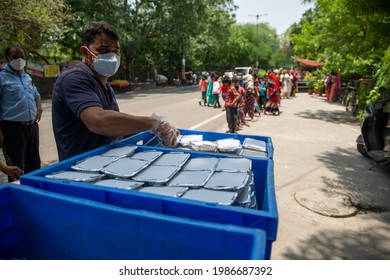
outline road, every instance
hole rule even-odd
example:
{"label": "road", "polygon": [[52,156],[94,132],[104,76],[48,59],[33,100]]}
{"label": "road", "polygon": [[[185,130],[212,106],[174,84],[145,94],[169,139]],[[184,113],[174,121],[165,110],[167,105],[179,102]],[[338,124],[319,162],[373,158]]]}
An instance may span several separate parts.
{"label": "road", "polygon": [[[279,224],[277,240],[273,244],[271,259],[298,259],[390,259],[390,168],[382,165],[369,172],[372,162],[362,157],[356,150],[355,140],[359,132],[359,124],[338,104],[327,104],[323,97],[311,96],[300,92],[296,98],[282,101],[283,114],[279,116],[262,116],[238,133],[270,136],[274,145],[275,177],[275,184],[279,216]],[[224,132],[226,125],[225,117],[222,110],[198,106],[200,93],[195,86],[189,87],[171,88],[149,91],[137,91],[116,95],[121,111],[137,115],[149,115],[153,113],[167,116],[169,121],[179,128]],[[56,150],[51,125],[50,100],[43,100],[44,113],[40,123],[42,164],[47,165],[57,162]]]}

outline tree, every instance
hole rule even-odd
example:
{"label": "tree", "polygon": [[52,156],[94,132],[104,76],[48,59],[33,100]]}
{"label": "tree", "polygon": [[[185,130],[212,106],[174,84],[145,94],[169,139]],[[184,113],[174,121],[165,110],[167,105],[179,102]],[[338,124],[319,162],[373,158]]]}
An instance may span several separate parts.
{"label": "tree", "polygon": [[[352,78],[361,77],[373,77],[380,66],[385,51],[388,47],[390,42],[390,36],[383,36],[388,32],[390,24],[387,1],[381,0],[370,1],[368,6],[367,1],[359,0],[355,1],[347,0],[335,0],[331,2],[324,0],[310,1],[316,3],[316,7],[312,14],[309,18],[301,20],[301,33],[291,35],[291,40],[294,46],[295,54],[306,58],[325,61],[324,71],[341,69],[344,76],[348,76]],[[377,28],[381,25],[381,31]],[[386,31],[382,30],[386,26]]]}
{"label": "tree", "polygon": [[[101,1],[92,5],[86,0],[80,1],[68,0],[73,9],[73,30],[91,20],[104,20],[116,27],[121,36],[122,74],[125,79],[132,80],[135,75],[135,69],[155,69],[160,68],[168,71],[180,67],[183,56],[191,54],[192,44],[197,37],[202,36],[208,37],[209,32],[213,24],[222,29],[222,23],[217,22],[224,16],[230,16],[226,12],[234,9],[233,0],[208,0],[204,1],[186,0],[179,1],[173,0],[121,0]],[[219,12],[223,15],[218,16]],[[69,34],[68,38],[73,35]]]}
{"label": "tree", "polygon": [[10,44],[19,44],[24,46],[30,54],[41,60],[48,62],[46,58],[41,55],[40,51],[45,45],[58,40],[62,33],[61,28],[68,19],[68,7],[63,0],[48,0],[44,1],[34,0],[29,1],[15,0],[2,0],[0,3],[0,31],[1,35],[0,42],[0,46],[4,48]]}

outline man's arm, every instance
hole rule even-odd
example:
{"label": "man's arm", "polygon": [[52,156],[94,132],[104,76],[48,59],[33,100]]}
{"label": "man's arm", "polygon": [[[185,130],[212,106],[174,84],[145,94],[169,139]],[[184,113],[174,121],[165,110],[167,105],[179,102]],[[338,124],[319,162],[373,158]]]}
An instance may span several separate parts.
{"label": "man's arm", "polygon": [[89,107],[81,111],[80,118],[90,131],[96,134],[112,137],[126,136],[148,130],[155,134],[162,142],[166,146],[175,146],[179,133],[180,132],[162,117],[152,116],[136,116],[111,110],[105,110],[97,106]]}
{"label": "man's arm", "polygon": [[105,110],[100,107],[96,106],[94,107],[89,107],[81,111],[80,118],[89,130],[94,133],[100,135],[111,137],[116,137],[134,134],[142,131],[146,131],[150,129],[155,123],[156,119],[150,116],[135,116],[119,112],[112,110]]}
{"label": "man's arm", "polygon": [[39,121],[41,120],[42,112],[43,114],[41,99],[39,98],[35,98],[36,106],[37,106],[37,110],[36,121],[40,122]]}

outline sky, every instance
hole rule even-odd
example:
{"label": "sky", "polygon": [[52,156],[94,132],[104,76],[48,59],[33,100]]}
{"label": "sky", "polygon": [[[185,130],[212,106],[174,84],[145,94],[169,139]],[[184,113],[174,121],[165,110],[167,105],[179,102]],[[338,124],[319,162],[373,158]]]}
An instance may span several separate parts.
{"label": "sky", "polygon": [[[305,11],[314,6],[313,4],[301,4],[302,0],[234,0],[234,3],[239,7],[236,11],[236,19],[237,23],[256,23],[256,16],[249,16],[260,14],[259,22],[268,22],[270,27],[276,29],[277,34],[281,35],[285,31],[294,23],[298,23]],[[266,14],[268,15],[261,15]]]}

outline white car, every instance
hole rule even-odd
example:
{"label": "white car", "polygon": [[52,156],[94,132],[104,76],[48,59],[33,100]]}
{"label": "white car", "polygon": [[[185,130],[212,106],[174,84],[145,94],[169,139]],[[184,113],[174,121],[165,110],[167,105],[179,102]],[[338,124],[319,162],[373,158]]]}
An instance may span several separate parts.
{"label": "white car", "polygon": [[247,75],[251,72],[253,73],[253,68],[251,67],[237,67],[234,69],[234,73],[237,77],[238,73],[242,73],[243,74],[243,78],[245,79]]}
{"label": "white car", "polygon": [[228,72],[225,72],[223,76],[226,76],[230,78],[231,80],[233,78],[234,74],[234,72],[226,71]]}

